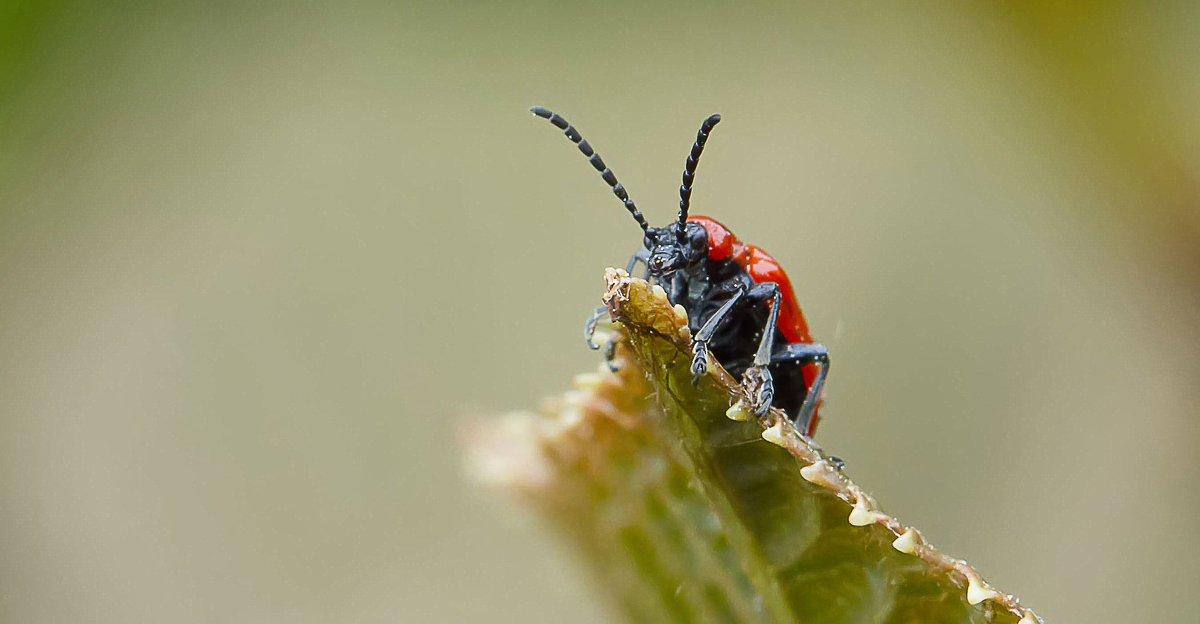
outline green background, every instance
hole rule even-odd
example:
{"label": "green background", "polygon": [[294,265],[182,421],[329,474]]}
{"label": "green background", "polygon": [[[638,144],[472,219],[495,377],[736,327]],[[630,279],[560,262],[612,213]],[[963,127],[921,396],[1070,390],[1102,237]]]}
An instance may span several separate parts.
{"label": "green background", "polygon": [[[572,145],[526,109],[536,103],[562,112],[598,149],[654,224],[671,218],[682,160],[704,115],[723,113],[698,174],[692,206],[768,250],[788,268],[815,334],[835,357],[819,441],[893,513],[1055,622],[1194,622],[1200,573],[1200,461],[1200,3],[795,3],[565,4],[2,2],[0,6],[0,622],[607,621],[585,578],[531,517],[464,478],[455,435],[473,417],[532,406],[598,362],[582,345],[581,324],[602,290],[602,267],[622,263],[638,243],[638,230]],[[520,318],[549,320],[531,334]]]}

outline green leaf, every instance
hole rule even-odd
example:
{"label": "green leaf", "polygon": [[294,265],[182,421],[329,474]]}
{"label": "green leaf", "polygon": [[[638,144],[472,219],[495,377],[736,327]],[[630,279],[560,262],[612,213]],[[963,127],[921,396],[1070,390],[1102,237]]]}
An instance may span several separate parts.
{"label": "green leaf", "polygon": [[478,475],[516,490],[576,545],[597,580],[595,584],[631,622],[984,623],[1041,622],[1014,598],[988,587],[970,565],[937,552],[916,532],[878,510],[874,500],[850,480],[775,409],[761,421],[731,419],[745,415],[745,395],[737,382],[715,363],[698,386],[691,384],[690,336],[682,309],[670,307],[662,290],[610,268],[605,299],[616,322],[617,371],[577,376],[576,389],[545,408],[540,416],[517,413],[490,427],[471,428],[474,465]]}

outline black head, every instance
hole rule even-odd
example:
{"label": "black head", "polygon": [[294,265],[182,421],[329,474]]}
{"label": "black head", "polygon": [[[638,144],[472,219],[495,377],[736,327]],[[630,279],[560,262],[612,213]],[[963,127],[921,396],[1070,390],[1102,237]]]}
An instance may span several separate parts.
{"label": "black head", "polygon": [[696,268],[703,263],[707,252],[707,233],[701,225],[687,222],[693,180],[700,156],[711,131],[720,120],[720,115],[712,115],[703,122],[685,164],[680,192],[679,214],[676,221],[661,228],[651,228],[613,173],[577,130],[558,114],[541,107],[530,108],[532,114],[546,119],[563,131],[567,138],[574,142],[628,210],[644,232],[644,246],[650,253],[648,267],[651,274],[657,277],[669,276],[677,271]]}
{"label": "black head", "polygon": [[695,223],[682,223],[675,222],[661,228],[650,228],[646,231],[643,241],[645,248],[650,252],[647,264],[650,273],[656,277],[667,277],[680,270],[688,271],[702,266],[707,256],[707,233],[703,227]]}

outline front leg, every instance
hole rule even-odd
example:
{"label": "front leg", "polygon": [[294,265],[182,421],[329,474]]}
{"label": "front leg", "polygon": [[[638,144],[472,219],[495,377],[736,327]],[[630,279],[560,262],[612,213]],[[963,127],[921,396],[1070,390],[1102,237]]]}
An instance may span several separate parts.
{"label": "front leg", "polygon": [[638,262],[641,262],[643,269],[642,279],[648,281],[650,276],[648,263],[649,257],[649,250],[643,247],[632,255],[626,267],[626,274],[632,276]]}
{"label": "front leg", "polygon": [[774,400],[774,383],[769,369],[780,304],[779,287],[776,283],[767,282],[753,286],[746,298],[748,303],[760,303],[771,302],[769,316],[764,326],[760,343],[751,367],[743,373],[743,384],[751,394],[755,417],[761,418],[770,407]]}
{"label": "front leg", "polygon": [[[593,338],[597,324],[608,310],[607,306],[598,306],[585,322],[585,342],[590,350],[598,350],[601,345],[594,343]],[[640,261],[644,267],[643,279],[647,279],[649,275],[648,265],[649,251],[643,247],[632,255],[626,267],[626,273],[631,275]],[[613,346],[610,341],[606,348],[606,354],[613,353]],[[606,357],[609,367],[613,368],[611,357]]]}
{"label": "front leg", "polygon": [[585,341],[589,349],[593,350],[597,350],[601,347],[592,340],[595,332],[596,327],[600,319],[609,311],[607,306],[599,306],[593,312],[586,321],[585,328]]}
{"label": "front leg", "polygon": [[[594,342],[593,338],[596,326],[600,318],[608,313],[608,306],[600,306],[594,310],[587,320],[585,327],[585,341],[589,349],[594,350],[600,349],[600,345]],[[616,344],[613,335],[606,340],[604,354],[605,362],[610,371],[615,373],[619,370],[614,361]]]}
{"label": "front leg", "polygon": [[697,332],[694,338],[693,351],[693,358],[691,369],[693,376],[693,385],[697,385],[707,370],[708,344],[719,325],[743,296],[746,292],[743,286],[739,285],[733,292],[732,296],[714,313],[709,317]]}
{"label": "front leg", "polygon": [[755,418],[761,418],[771,406],[774,399],[774,387],[773,378],[768,367],[751,366],[743,372],[741,381],[746,392],[751,398],[751,405],[754,409]]}

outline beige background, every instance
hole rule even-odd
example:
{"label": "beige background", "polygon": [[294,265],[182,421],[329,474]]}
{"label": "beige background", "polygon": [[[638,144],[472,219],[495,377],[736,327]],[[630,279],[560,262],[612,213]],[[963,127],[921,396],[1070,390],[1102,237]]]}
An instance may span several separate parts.
{"label": "beige background", "polygon": [[0,7],[0,622],[503,622],[608,620],[580,574],[528,516],[463,479],[453,430],[463,417],[531,406],[598,362],[580,341],[581,323],[599,296],[603,266],[621,263],[639,242],[633,223],[570,144],[525,110],[536,103],[561,111],[596,146],[655,224],[672,215],[681,162],[704,115],[723,113],[697,178],[694,205],[773,253],[789,269],[816,336],[833,349],[834,363],[820,441],[893,512],[1055,622],[1193,622],[1197,608],[1200,364],[1200,13],[1195,2],[1067,5],[1048,14],[1037,3],[807,4],[452,5],[313,3],[196,5],[64,2]]}

